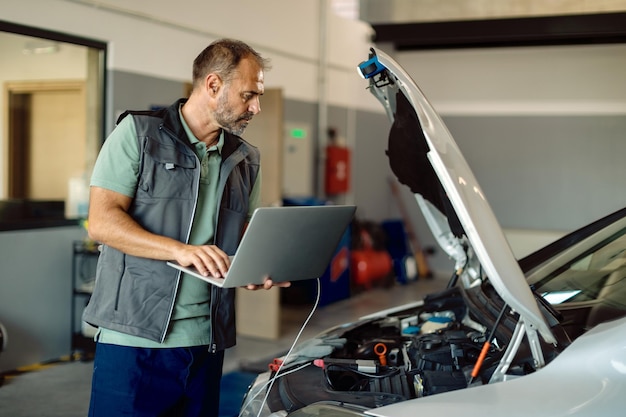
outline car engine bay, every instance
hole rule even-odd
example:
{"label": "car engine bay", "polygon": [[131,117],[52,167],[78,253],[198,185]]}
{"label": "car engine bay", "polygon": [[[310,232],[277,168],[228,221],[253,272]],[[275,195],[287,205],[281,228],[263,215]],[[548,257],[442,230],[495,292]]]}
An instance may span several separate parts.
{"label": "car engine bay", "polygon": [[[341,340],[344,345],[333,349],[332,353],[295,372],[287,372],[277,379],[268,397],[268,405],[271,410],[285,410],[289,412],[318,401],[329,401],[375,407],[460,389],[473,385],[487,384],[503,356],[519,317],[507,308],[487,281],[479,286],[468,289],[453,287],[427,297],[422,306],[390,315],[352,324],[324,335],[320,343]],[[507,371],[509,377],[521,376],[536,371],[530,349],[522,343]],[[561,334],[559,346],[548,345],[542,342],[542,348],[548,362],[567,344],[567,337]],[[553,317],[548,321],[557,326],[557,320]],[[543,314],[552,315],[545,310]]]}

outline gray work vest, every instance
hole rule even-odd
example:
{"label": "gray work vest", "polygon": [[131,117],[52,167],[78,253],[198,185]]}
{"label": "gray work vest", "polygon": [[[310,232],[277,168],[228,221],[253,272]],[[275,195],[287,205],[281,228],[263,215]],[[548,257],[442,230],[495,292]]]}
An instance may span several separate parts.
{"label": "gray work vest", "polygon": [[[194,216],[202,214],[196,212],[200,174],[200,163],[189,142],[179,117],[178,109],[183,99],[168,108],[154,112],[126,112],[120,119],[130,113],[134,117],[141,154],[138,186],[128,214],[148,231],[188,243]],[[91,324],[160,342],[164,340],[173,309],[181,273],[161,261],[131,256],[104,245],[98,261],[94,291],[82,319]],[[233,256],[238,246],[248,214],[249,198],[258,174],[260,157],[257,149],[239,137],[225,133],[218,190],[219,205],[214,243],[228,254]],[[234,290],[211,286],[211,350],[221,350],[235,345]]]}

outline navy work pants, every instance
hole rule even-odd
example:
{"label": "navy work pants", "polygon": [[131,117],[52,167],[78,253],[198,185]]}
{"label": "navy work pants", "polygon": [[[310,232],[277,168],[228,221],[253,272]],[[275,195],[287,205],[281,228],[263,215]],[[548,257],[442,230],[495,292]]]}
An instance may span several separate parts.
{"label": "navy work pants", "polygon": [[217,417],[219,413],[219,398],[224,352],[209,353],[207,347],[148,349],[98,343],[96,347],[89,417],[131,416],[138,417],[173,416],[190,417],[194,416]]}

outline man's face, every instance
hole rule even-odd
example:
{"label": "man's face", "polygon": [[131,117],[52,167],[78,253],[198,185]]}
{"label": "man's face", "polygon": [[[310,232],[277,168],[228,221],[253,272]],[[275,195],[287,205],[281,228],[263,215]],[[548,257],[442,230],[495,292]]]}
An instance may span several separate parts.
{"label": "man's face", "polygon": [[229,132],[236,135],[241,135],[254,115],[260,112],[260,97],[264,91],[264,79],[263,72],[253,59],[243,59],[240,63],[234,76],[229,82],[224,83],[221,94],[218,98],[217,107],[214,114],[216,122],[224,129]]}

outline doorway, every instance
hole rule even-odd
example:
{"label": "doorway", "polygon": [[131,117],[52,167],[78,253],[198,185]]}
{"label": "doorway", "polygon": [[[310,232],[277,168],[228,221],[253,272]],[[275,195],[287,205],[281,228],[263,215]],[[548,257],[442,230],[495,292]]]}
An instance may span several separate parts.
{"label": "doorway", "polygon": [[38,81],[36,82],[9,82],[5,84],[5,96],[7,100],[8,142],[7,160],[8,197],[14,199],[49,200],[59,200],[66,201],[68,197],[68,179],[84,174],[86,166],[86,106],[85,85],[84,81]]}

